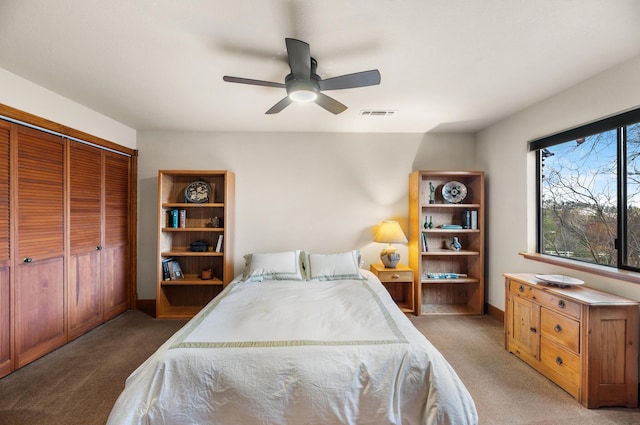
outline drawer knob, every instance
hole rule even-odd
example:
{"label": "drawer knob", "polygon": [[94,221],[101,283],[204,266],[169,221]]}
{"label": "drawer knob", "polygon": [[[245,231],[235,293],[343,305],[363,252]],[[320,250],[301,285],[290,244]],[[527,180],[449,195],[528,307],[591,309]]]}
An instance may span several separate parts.
{"label": "drawer knob", "polygon": [[563,329],[562,328],[560,324],[556,324],[554,328],[554,331],[558,333],[562,332]]}
{"label": "drawer knob", "polygon": [[564,300],[559,300],[558,303],[558,307],[561,308],[565,308],[566,305]]}
{"label": "drawer knob", "polygon": [[520,292],[524,292],[524,286],[522,285],[520,285],[518,289]]}
{"label": "drawer knob", "polygon": [[536,333],[537,331],[538,330],[534,327],[530,327],[530,331],[533,333]]}
{"label": "drawer knob", "polygon": [[31,263],[33,261],[32,258],[28,257],[23,259],[23,263]]}
{"label": "drawer knob", "polygon": [[557,356],[556,358],[556,362],[560,367],[563,363],[563,361],[561,357],[559,356]]}
{"label": "drawer knob", "polygon": [[391,278],[396,279],[400,278],[400,275],[396,273],[392,275]]}

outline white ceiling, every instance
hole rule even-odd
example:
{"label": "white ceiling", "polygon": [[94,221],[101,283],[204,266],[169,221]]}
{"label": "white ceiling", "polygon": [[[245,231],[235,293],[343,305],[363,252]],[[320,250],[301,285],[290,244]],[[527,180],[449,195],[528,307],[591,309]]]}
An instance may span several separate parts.
{"label": "white ceiling", "polygon": [[[232,0],[0,0],[0,67],[138,130],[165,129],[208,131],[410,132],[451,131],[472,132],[640,54],[640,0]],[[350,108],[336,116],[313,104],[293,104],[277,115],[264,115],[265,111],[285,96],[284,89],[253,86],[222,82],[223,75],[282,82],[288,70],[284,37],[293,37],[308,42],[318,63],[318,74],[323,78],[378,68],[383,78],[379,86],[327,92]],[[398,111],[391,117],[360,117],[363,109]]]}

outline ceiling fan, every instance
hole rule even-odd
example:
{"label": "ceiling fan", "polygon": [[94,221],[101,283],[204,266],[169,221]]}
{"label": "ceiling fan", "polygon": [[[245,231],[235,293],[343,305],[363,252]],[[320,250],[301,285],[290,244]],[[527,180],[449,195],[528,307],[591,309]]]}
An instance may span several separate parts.
{"label": "ceiling fan", "polygon": [[380,83],[381,78],[378,69],[339,76],[323,80],[316,74],[317,62],[310,54],[310,48],[308,43],[292,38],[285,39],[288,56],[288,60],[291,72],[285,78],[284,83],[280,83],[229,76],[224,76],[223,81],[230,82],[270,87],[285,88],[288,95],[269,109],[265,114],[273,114],[278,113],[293,102],[309,102],[313,101],[321,107],[334,114],[338,114],[347,109],[345,105],[322,93],[321,91],[346,89],[376,85]]}

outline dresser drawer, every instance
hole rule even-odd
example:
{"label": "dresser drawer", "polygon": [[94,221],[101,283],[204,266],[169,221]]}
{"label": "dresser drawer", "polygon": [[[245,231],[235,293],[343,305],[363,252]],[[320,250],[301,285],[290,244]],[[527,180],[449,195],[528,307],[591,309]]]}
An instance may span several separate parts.
{"label": "dresser drawer", "polygon": [[539,291],[538,298],[538,302],[543,306],[573,317],[578,320],[580,319],[581,315],[581,307],[579,303],[569,300],[563,298],[555,295],[556,294],[548,293],[543,291]]}
{"label": "dresser drawer", "polygon": [[527,299],[534,300],[537,298],[536,295],[539,291],[532,286],[528,285],[515,281],[511,280],[509,284],[509,289],[511,293],[517,294],[522,297]]}
{"label": "dresser drawer", "polygon": [[[540,360],[543,366],[551,370],[561,377],[572,386],[579,386],[581,374],[580,357],[566,349],[560,347],[542,336],[540,350],[541,355]],[[562,384],[560,381],[556,383]],[[567,387],[565,389],[570,391]]]}
{"label": "dresser drawer", "polygon": [[522,297],[535,301],[541,305],[568,315],[573,317],[579,320],[581,315],[581,308],[579,303],[565,299],[556,295],[537,288],[535,286],[525,284],[511,280],[509,286],[510,291]]}
{"label": "dresser drawer", "polygon": [[540,313],[541,315],[541,335],[572,351],[578,355],[580,352],[580,323],[577,321],[568,317],[557,313],[543,306]]}
{"label": "dresser drawer", "polygon": [[412,270],[402,271],[390,271],[384,270],[386,271],[378,271],[378,277],[381,282],[395,282],[393,281],[402,282],[413,282],[413,278],[414,278]]}

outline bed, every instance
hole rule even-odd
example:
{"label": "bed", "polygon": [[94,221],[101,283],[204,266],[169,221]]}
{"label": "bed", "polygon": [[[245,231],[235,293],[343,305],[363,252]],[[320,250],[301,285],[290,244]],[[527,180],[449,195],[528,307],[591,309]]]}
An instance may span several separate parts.
{"label": "bed", "polygon": [[358,267],[357,252],[315,256],[300,250],[283,253],[248,255],[244,273],[236,278],[211,302],[131,374],[109,417],[108,425],[213,424],[427,424],[455,425],[478,424],[477,412],[471,396],[450,365],[399,309],[375,275]]}

